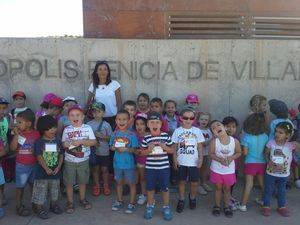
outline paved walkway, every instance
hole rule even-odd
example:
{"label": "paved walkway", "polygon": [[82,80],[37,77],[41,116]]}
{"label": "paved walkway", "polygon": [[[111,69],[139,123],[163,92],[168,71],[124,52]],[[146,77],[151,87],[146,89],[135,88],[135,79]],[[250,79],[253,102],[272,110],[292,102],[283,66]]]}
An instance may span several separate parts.
{"label": "paved walkway", "polygon": [[[117,212],[111,212],[111,205],[114,200],[114,196],[107,197],[101,196],[97,198],[90,195],[87,197],[93,204],[93,209],[86,211],[82,209],[76,204],[76,209],[74,215],[63,214],[59,216],[50,214],[51,218],[47,220],[41,220],[34,216],[23,218],[16,215],[14,205],[14,187],[11,183],[6,186],[6,193],[9,203],[5,208],[6,210],[6,216],[0,221],[0,225],[48,225],[82,225],[129,225],[158,224],[162,225],[166,224],[179,225],[197,225],[201,224],[206,225],[261,225],[265,225],[269,224],[276,225],[300,225],[300,190],[294,188],[287,192],[287,199],[289,206],[292,211],[292,216],[289,218],[283,218],[277,214],[275,210],[276,204],[275,198],[273,201],[273,209],[272,214],[268,219],[260,215],[258,206],[253,201],[257,193],[255,190],[252,195],[252,199],[248,207],[248,212],[245,213],[237,211],[232,219],[228,219],[223,215],[217,219],[211,215],[211,208],[213,204],[213,194],[211,193],[206,196],[200,196],[198,199],[198,205],[196,210],[192,211],[187,209],[181,214],[177,214],[174,209],[174,218],[171,222],[163,221],[160,209],[160,205],[157,205],[154,217],[152,220],[148,221],[144,220],[143,217],[144,207],[138,207],[137,211],[131,215],[126,215],[123,211]],[[173,209],[176,207],[176,193],[171,194],[172,201],[171,201]],[[241,187],[238,187],[235,191],[236,195],[241,195]],[[28,189],[26,194],[27,200],[29,203],[29,191]],[[65,206],[65,197],[62,200],[62,206]],[[160,196],[157,196],[157,202],[160,202]],[[127,196],[124,200],[128,200]]]}

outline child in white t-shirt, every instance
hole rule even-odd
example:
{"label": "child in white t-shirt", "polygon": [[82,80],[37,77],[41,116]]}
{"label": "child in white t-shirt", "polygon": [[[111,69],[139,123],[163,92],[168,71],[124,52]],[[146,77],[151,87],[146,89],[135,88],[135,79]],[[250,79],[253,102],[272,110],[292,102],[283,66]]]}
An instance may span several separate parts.
{"label": "child in white t-shirt", "polygon": [[[293,143],[288,141],[293,133],[293,125],[288,122],[281,122],[276,125],[275,131],[275,139],[271,139],[267,144],[265,150],[265,157],[267,162],[267,166],[265,178],[264,193],[263,202],[264,200],[263,206],[261,210],[262,215],[266,216],[270,216],[271,211],[270,207],[270,203],[273,192],[276,186],[278,190],[277,198],[278,206],[277,211],[281,216],[286,217],[290,216],[290,213],[286,206],[286,198],[285,193],[287,180],[290,175],[290,171],[293,154],[296,148],[299,144]],[[298,146],[297,147],[297,151],[300,150]]]}
{"label": "child in white t-shirt", "polygon": [[175,143],[175,152],[173,155],[173,163],[174,169],[178,170],[179,184],[179,199],[176,210],[179,214],[183,211],[185,202],[185,186],[187,179],[190,183],[189,206],[190,209],[196,209],[196,197],[199,178],[199,168],[201,167],[203,159],[203,148],[202,144],[205,140],[200,129],[192,126],[192,125],[196,117],[195,113],[192,109],[189,108],[182,110],[181,114],[182,126],[175,130],[172,136],[172,142]]}
{"label": "child in white t-shirt", "polygon": [[211,182],[215,184],[215,205],[212,212],[214,216],[220,216],[221,206],[222,193],[224,193],[224,213],[226,217],[231,218],[233,215],[232,208],[229,206],[231,194],[231,186],[236,182],[235,167],[235,161],[241,154],[241,148],[240,144],[238,140],[232,137],[227,134],[224,125],[220,121],[214,120],[216,121],[212,121],[210,127],[215,137],[211,142],[210,147],[210,156],[212,160],[210,170],[211,168],[210,178]]}
{"label": "child in white t-shirt", "polygon": [[73,194],[73,185],[77,182],[79,185],[79,191],[80,205],[85,209],[91,209],[91,205],[86,199],[86,184],[88,183],[90,174],[89,170],[89,166],[90,146],[95,146],[97,143],[95,136],[92,129],[89,125],[83,124],[84,116],[82,108],[76,105],[68,110],[68,115],[71,125],[66,127],[63,132],[62,140],[64,148],[66,149],[65,154],[65,159],[63,175],[64,182],[66,186],[67,198],[67,213],[74,213]]}

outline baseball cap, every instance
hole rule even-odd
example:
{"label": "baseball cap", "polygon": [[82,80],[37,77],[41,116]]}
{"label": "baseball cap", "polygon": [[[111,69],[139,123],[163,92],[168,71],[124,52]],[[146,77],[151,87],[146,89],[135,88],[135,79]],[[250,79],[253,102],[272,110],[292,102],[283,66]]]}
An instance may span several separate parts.
{"label": "baseball cap", "polygon": [[105,111],[105,105],[103,103],[99,102],[94,102],[91,107],[92,107],[92,109],[100,110]]}
{"label": "baseball cap", "polygon": [[13,97],[14,100],[16,97],[21,97],[25,99],[26,99],[26,96],[24,92],[22,91],[17,91],[13,94],[12,98]]}
{"label": "baseball cap", "polygon": [[78,110],[82,112],[84,112],[83,108],[78,104],[77,104],[73,106],[68,110],[68,114],[73,110]]}
{"label": "baseball cap", "polygon": [[199,100],[197,95],[195,94],[189,94],[188,96],[187,94],[186,101],[188,103],[199,103]]}
{"label": "baseball cap", "polygon": [[58,97],[53,93],[49,93],[45,95],[44,94],[43,101],[43,102],[50,103],[50,102],[54,97]]}
{"label": "baseball cap", "polygon": [[51,98],[51,101],[48,103],[54,106],[61,107],[63,106],[62,99],[61,98],[56,96],[56,98],[55,96],[52,100]]}
{"label": "baseball cap", "polygon": [[4,98],[0,97],[0,104],[7,104],[8,106],[9,102]]}
{"label": "baseball cap", "polygon": [[68,96],[61,101],[65,102],[68,101],[72,101],[77,102],[75,98],[76,97]]}
{"label": "baseball cap", "polygon": [[161,120],[161,115],[157,112],[150,112],[148,116],[148,120],[147,118],[148,122],[150,120]]}

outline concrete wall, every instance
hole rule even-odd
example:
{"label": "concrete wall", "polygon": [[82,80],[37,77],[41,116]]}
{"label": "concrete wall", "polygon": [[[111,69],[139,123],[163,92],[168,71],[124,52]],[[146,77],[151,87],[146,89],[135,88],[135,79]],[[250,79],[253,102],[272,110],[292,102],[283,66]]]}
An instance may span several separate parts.
{"label": "concrete wall", "polygon": [[221,118],[227,115],[233,115],[242,120],[247,115],[249,99],[253,94],[262,94],[269,98],[277,98],[286,101],[290,107],[299,103],[300,95],[300,41],[279,40],[125,40],[103,39],[73,39],[66,38],[54,39],[50,38],[34,39],[25,39],[1,38],[0,43],[0,95],[9,98],[15,90],[24,90],[28,96],[28,104],[35,109],[41,101],[41,97],[48,92],[54,92],[63,96],[72,95],[79,99],[81,103],[85,102],[88,87],[90,83],[89,76],[96,60],[109,60],[113,73],[113,77],[119,80],[122,85],[122,99],[135,99],[140,92],[146,92],[152,97],[159,96],[164,100],[173,99],[183,105],[185,96],[189,93],[196,93],[201,97],[201,110],[211,112],[215,118]]}

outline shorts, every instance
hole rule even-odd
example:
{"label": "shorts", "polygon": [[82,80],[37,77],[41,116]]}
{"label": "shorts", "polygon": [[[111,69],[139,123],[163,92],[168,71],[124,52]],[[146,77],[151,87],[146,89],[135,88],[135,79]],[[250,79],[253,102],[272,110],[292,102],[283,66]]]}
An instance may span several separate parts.
{"label": "shorts", "polygon": [[266,165],[265,163],[245,163],[244,168],[244,174],[247,175],[255,176],[258,175],[263,176],[265,175]]}
{"label": "shorts", "polygon": [[127,183],[132,184],[136,182],[136,176],[135,169],[119,169],[115,168],[114,171],[114,177],[117,182],[122,181],[120,180],[124,179],[126,183],[127,181]]}
{"label": "shorts", "polygon": [[154,191],[156,187],[160,189],[161,191],[166,192],[169,190],[170,172],[170,168],[165,168],[167,169],[146,169],[145,171],[146,187],[147,191]]}
{"label": "shorts", "polygon": [[27,183],[33,184],[34,182],[35,175],[36,171],[36,164],[32,165],[26,165],[18,163],[16,163],[16,187],[19,188],[23,188],[25,187]]}
{"label": "shorts", "polygon": [[89,167],[89,160],[85,160],[87,161],[80,162],[78,163],[65,161],[64,164],[63,174],[63,178],[65,185],[75,185],[76,183],[79,184],[87,184],[89,181],[90,172]]}
{"label": "shorts", "polygon": [[178,173],[179,180],[181,181],[198,182],[199,180],[199,168],[197,167],[180,166],[179,166]]}
{"label": "shorts", "polygon": [[58,201],[60,188],[60,180],[58,179],[40,179],[34,181],[32,197],[32,203],[39,205],[44,205],[45,201],[46,202],[48,194],[48,189],[49,191],[50,202],[54,202]]}
{"label": "shorts", "polygon": [[236,183],[236,175],[235,173],[231,174],[219,174],[212,171],[210,173],[210,181],[215,184],[223,184],[229,186],[231,186]]}
{"label": "shorts", "polygon": [[5,183],[5,179],[2,167],[0,165],[0,185],[4,185]]}
{"label": "shorts", "polygon": [[109,154],[108,156],[100,156],[93,153],[93,154],[90,155],[89,161],[91,165],[92,166],[109,167],[110,163],[110,158]]}

